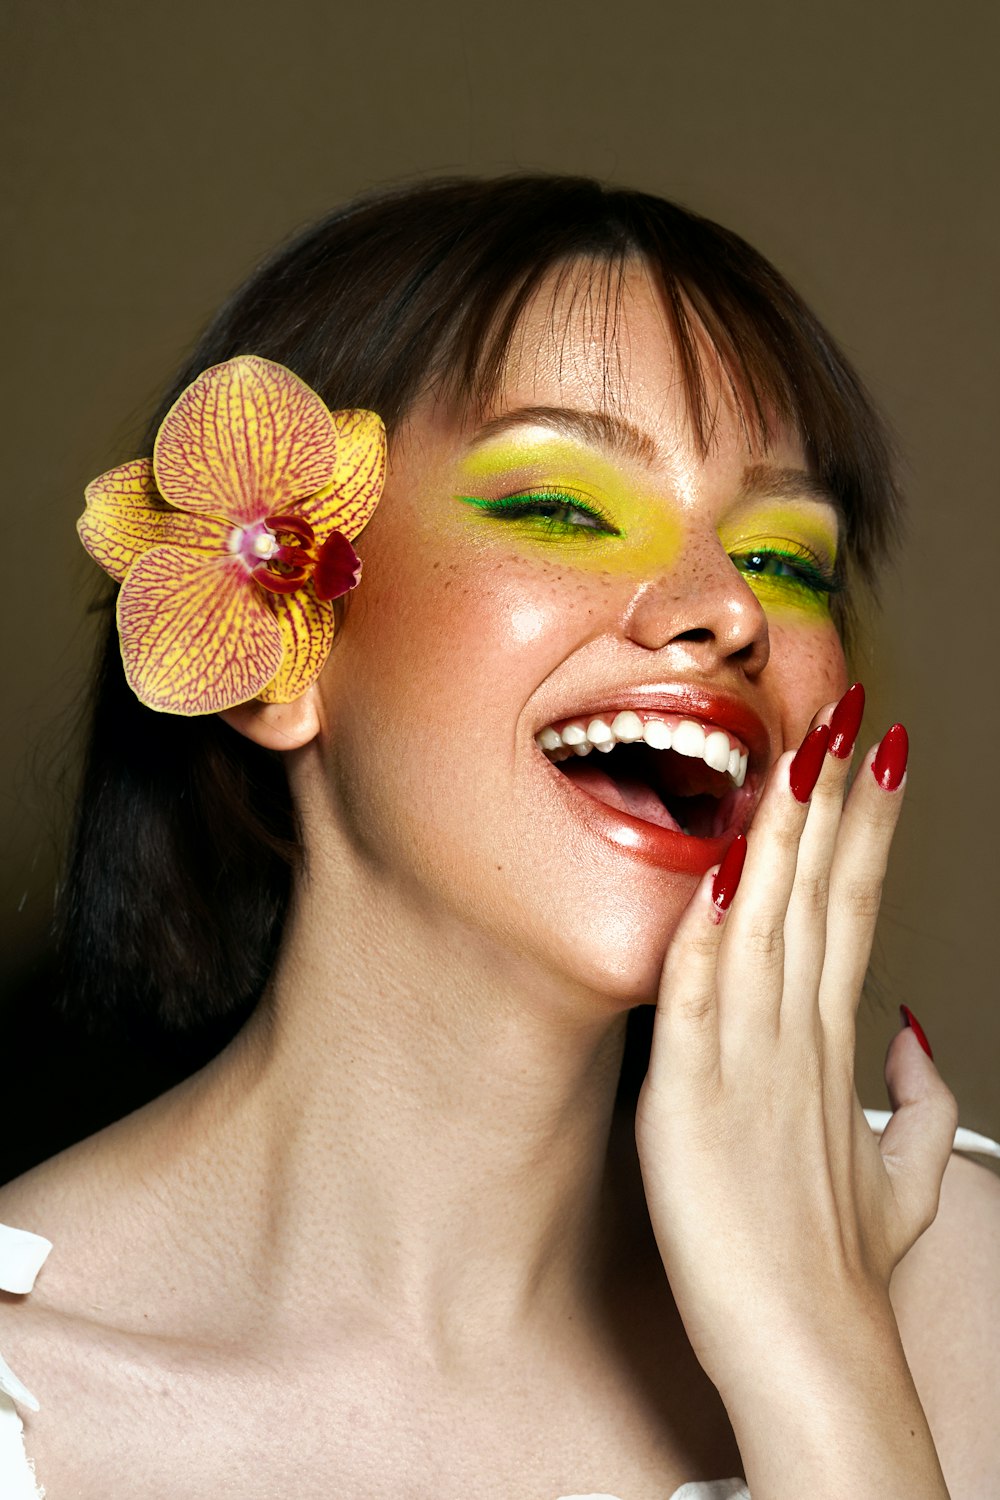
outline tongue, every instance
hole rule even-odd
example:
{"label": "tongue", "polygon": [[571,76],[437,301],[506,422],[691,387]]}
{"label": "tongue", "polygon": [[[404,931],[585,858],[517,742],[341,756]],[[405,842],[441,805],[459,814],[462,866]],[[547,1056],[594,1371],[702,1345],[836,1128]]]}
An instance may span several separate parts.
{"label": "tongue", "polygon": [[578,761],[561,764],[560,769],[576,784],[590,795],[613,808],[655,825],[676,831],[682,831],[655,791],[643,782],[624,778],[617,782],[595,765]]}

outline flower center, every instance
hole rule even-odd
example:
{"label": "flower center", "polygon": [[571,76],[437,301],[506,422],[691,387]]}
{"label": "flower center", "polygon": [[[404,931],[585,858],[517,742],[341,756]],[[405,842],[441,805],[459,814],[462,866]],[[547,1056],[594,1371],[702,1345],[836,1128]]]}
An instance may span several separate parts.
{"label": "flower center", "polygon": [[294,514],[283,513],[269,516],[248,526],[234,528],[229,539],[229,550],[238,556],[257,583],[273,593],[292,593],[312,579],[317,597],[327,601],[354,587],[360,575],[360,563],[350,543],[341,533],[335,531],[317,548],[313,527],[304,519]]}
{"label": "flower center", "polygon": [[313,529],[303,518],[290,514],[269,516],[249,527],[241,529],[236,549],[258,583],[271,592],[290,593],[301,587],[310,577],[316,567],[317,553]]}

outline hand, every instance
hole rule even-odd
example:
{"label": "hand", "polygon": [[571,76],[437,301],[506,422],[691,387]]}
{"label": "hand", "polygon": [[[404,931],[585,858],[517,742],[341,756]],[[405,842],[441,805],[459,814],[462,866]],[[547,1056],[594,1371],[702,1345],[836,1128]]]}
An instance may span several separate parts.
{"label": "hand", "polygon": [[[713,871],[702,880],[675,934],[664,965],[649,1068],[637,1109],[637,1144],[652,1224],[676,1301],[696,1355],[729,1404],[754,1406],[753,1380],[786,1391],[837,1388],[838,1371],[854,1369],[859,1355],[899,1368],[899,1402],[914,1400],[887,1295],[892,1270],[933,1218],[956,1123],[955,1101],[909,1027],[893,1038],[885,1074],[894,1115],[879,1143],[865,1121],[853,1084],[856,1010],[869,958],[887,859],[903,796],[903,782],[872,774],[877,751],[868,752],[844,804],[849,759],[826,753],[823,727],[808,735],[800,756],[784,755],[774,766],[749,836],[746,868],[728,913],[713,902]],[[823,757],[812,800],[799,801],[790,788],[810,756]],[[888,746],[905,744],[905,733],[889,731]]]}

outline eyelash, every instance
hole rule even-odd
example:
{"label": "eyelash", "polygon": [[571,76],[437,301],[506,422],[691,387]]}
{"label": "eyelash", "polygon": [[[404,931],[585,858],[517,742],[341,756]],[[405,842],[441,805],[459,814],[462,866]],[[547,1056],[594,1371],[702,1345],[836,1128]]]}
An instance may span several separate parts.
{"label": "eyelash", "polygon": [[[478,502],[483,509],[502,520],[514,520],[526,518],[537,518],[546,530],[559,533],[592,531],[616,536],[621,534],[607,515],[595,504],[586,504],[563,491],[539,491],[488,502]],[[584,516],[592,525],[558,519],[554,512],[570,512]]]}
{"label": "eyelash", "polygon": [[[731,554],[731,560],[738,569],[752,577],[760,577],[782,584],[801,588],[813,593],[832,595],[842,591],[843,582],[832,569],[822,563],[808,548],[786,543],[784,547],[763,546],[741,554]],[[764,568],[740,566],[758,560],[785,565],[789,570],[786,574],[766,572]]]}

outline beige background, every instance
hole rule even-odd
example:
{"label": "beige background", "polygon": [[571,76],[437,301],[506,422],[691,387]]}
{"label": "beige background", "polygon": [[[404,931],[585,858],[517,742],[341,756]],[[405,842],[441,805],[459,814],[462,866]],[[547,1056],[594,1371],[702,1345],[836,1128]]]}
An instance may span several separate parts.
{"label": "beige background", "polygon": [[11,1005],[42,1004],[44,946],[77,706],[94,644],[86,612],[96,579],[72,532],[85,480],[129,455],[155,395],[220,299],[277,241],[355,191],[427,173],[541,168],[584,172],[670,195],[744,233],[791,277],[846,346],[891,418],[905,454],[914,517],[906,553],[885,590],[885,616],[856,665],[871,689],[870,737],[900,716],[913,735],[911,787],[880,930],[877,991],[864,1010],[860,1071],[864,1101],[882,1105],[881,1056],[904,998],[923,1020],[968,1125],[999,1137],[996,871],[998,824],[995,790],[998,517],[995,448],[998,382],[994,292],[1000,222],[995,191],[997,8],[981,3],[684,0],[465,5],[449,0],[367,7],[309,0],[171,0],[7,1],[4,52],[12,83],[3,140],[12,178],[0,202],[5,222],[3,581],[4,700],[0,803],[2,977]]}

